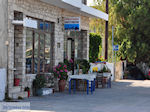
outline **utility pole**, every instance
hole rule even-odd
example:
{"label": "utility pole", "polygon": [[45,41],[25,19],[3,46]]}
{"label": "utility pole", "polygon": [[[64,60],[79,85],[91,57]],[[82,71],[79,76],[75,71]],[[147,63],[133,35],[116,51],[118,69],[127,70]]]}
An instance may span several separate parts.
{"label": "utility pole", "polygon": [[112,26],[112,63],[115,61],[113,60],[114,58],[114,26]]}
{"label": "utility pole", "polygon": [[[108,57],[108,21],[106,21],[105,26],[105,42],[104,46],[105,50],[105,58],[107,61]],[[109,3],[108,0],[106,0],[106,11],[107,15],[109,11],[108,12],[109,8],[109,4],[108,6]]]}

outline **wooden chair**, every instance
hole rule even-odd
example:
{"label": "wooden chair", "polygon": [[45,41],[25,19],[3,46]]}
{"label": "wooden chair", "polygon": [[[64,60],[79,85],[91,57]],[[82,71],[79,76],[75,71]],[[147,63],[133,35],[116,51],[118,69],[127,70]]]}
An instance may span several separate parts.
{"label": "wooden chair", "polygon": [[103,88],[104,88],[106,83],[106,81],[104,79],[103,75],[98,73],[96,79],[96,88],[98,88],[100,84],[102,87]]}

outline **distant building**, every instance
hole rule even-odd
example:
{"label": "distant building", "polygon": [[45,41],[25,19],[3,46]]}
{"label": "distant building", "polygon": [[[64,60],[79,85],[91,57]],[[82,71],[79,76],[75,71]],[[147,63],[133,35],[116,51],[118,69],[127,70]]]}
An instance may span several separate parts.
{"label": "distant building", "polygon": [[[107,14],[85,5],[83,4],[87,4],[87,0],[27,0],[0,0],[0,16],[1,14],[0,23],[0,67],[4,68],[8,68],[8,87],[9,97],[16,98],[19,96],[25,97],[28,95],[24,91],[24,87],[32,87],[32,79],[36,76],[33,74],[43,74],[49,72],[48,69],[56,65],[60,62],[63,62],[65,58],[84,59],[89,59],[89,18],[94,17],[103,19],[108,21],[108,16]],[[70,17],[80,17],[80,31],[74,31],[76,30],[68,31],[70,30],[65,31],[64,24],[64,19]],[[16,78],[20,79],[20,86],[14,86],[14,79]]]}

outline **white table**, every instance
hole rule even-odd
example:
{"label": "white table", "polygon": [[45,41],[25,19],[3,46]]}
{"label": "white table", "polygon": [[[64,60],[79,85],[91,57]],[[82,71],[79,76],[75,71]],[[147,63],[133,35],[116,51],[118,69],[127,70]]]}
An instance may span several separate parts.
{"label": "white table", "polygon": [[95,84],[96,74],[82,74],[78,75],[70,75],[68,76],[69,84],[69,93],[71,93],[71,80],[74,80],[74,85],[73,83],[74,87],[74,90],[73,88],[75,94],[76,83],[75,80],[77,79],[86,80],[87,82],[87,94],[89,94],[89,82],[91,82],[91,94],[92,94],[94,90],[95,92]]}

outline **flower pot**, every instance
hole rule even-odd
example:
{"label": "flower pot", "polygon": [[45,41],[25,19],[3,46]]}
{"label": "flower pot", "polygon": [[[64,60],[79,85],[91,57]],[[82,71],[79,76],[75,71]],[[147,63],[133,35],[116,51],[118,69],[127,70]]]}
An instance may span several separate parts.
{"label": "flower pot", "polygon": [[59,80],[58,84],[59,86],[59,92],[63,92],[65,90],[66,80]]}
{"label": "flower pot", "polygon": [[14,81],[14,86],[19,86],[20,82],[20,79],[19,78],[15,78]]}
{"label": "flower pot", "polygon": [[26,91],[28,92],[28,99],[30,96],[30,91]]}

